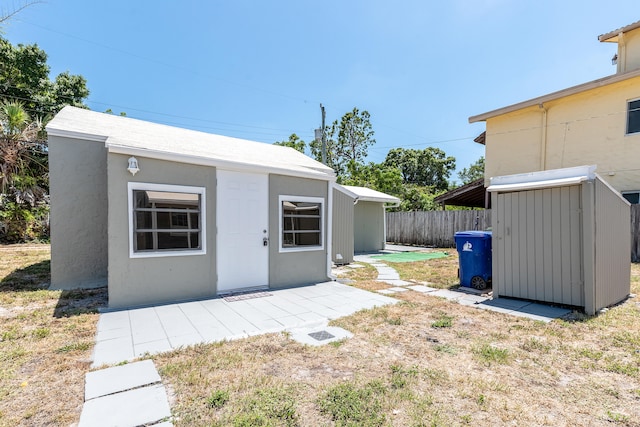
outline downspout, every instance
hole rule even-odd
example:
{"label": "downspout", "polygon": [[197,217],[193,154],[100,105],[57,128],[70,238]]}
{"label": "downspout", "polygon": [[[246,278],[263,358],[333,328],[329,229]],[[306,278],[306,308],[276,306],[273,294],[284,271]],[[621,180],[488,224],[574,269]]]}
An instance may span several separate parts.
{"label": "downspout", "polygon": [[547,138],[547,116],[548,108],[544,106],[544,104],[540,102],[539,107],[542,111],[541,139],[540,158],[540,170],[542,171],[546,170]]}

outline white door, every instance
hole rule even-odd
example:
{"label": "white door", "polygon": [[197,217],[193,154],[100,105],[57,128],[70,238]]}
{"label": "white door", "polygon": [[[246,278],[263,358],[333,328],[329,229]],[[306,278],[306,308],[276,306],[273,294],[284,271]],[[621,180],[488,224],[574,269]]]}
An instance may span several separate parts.
{"label": "white door", "polygon": [[247,288],[268,287],[268,281],[268,179],[268,175],[227,171],[217,169],[217,202],[216,206],[217,218],[217,252],[218,293],[227,293]]}

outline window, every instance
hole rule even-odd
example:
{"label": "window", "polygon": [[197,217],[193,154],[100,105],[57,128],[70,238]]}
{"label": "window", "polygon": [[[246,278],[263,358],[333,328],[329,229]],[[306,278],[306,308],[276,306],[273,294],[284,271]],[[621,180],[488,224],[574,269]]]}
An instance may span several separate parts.
{"label": "window", "polygon": [[627,129],[627,134],[637,133],[640,132],[640,99],[632,101],[628,101]]}
{"label": "window", "polygon": [[281,219],[280,228],[280,251],[289,251],[322,250],[324,246],[323,243],[323,204],[324,200],[320,198],[292,196],[280,196],[280,215]]}
{"label": "window", "polygon": [[633,204],[639,204],[640,202],[640,192],[638,191],[630,191],[628,192],[622,192],[622,196],[630,203]]}
{"label": "window", "polygon": [[129,183],[130,240],[130,253],[132,257],[180,255],[188,255],[205,252],[204,243],[204,200],[205,189],[196,187],[170,186],[166,185]]}

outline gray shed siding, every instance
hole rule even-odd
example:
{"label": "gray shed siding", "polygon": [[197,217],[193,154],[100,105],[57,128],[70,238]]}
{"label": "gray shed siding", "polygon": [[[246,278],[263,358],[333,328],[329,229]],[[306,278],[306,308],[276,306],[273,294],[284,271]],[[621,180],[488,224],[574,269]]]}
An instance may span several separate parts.
{"label": "gray shed siding", "polygon": [[[269,261],[269,287],[274,289],[306,284],[323,282],[328,280],[327,261],[328,246],[327,241],[328,189],[328,182],[325,181],[271,174],[269,178],[269,226],[270,230]],[[279,201],[279,195],[318,197],[324,198],[323,212],[324,232],[322,238],[324,242],[324,249],[320,250],[293,252],[279,252],[279,226],[280,222]]]}
{"label": "gray shed siding", "polygon": [[630,205],[620,197],[602,180],[595,179],[595,223],[597,227],[595,237],[596,256],[595,271],[595,304],[594,311],[609,306],[618,302],[630,293],[630,264],[628,260],[628,250],[631,244],[630,229]]}
{"label": "gray shed siding", "polygon": [[[335,264],[347,264],[353,262],[354,246],[354,198],[336,189],[333,189],[333,219],[332,242],[332,259]],[[337,254],[341,255],[343,259],[337,260]]]}
{"label": "gray shed siding", "polygon": [[596,174],[595,179],[584,181],[578,184],[531,190],[504,192],[492,192],[493,256],[492,260],[494,297],[505,296],[584,307],[585,312],[592,315],[601,309],[621,301],[627,297],[630,291],[630,265],[628,261],[628,253],[630,245],[630,213],[629,204]]}
{"label": "gray shed siding", "polygon": [[581,266],[582,249],[581,228],[581,186],[563,187],[505,193],[493,193],[493,253],[492,262],[494,294],[498,295],[578,306],[584,306]]}
{"label": "gray shed siding", "polygon": [[[140,171],[134,177],[126,170],[128,156],[110,153],[108,157],[109,233],[109,306],[114,308],[161,303],[216,296],[216,261],[215,217],[216,185],[215,168],[138,157]],[[207,251],[205,255],[129,258],[128,198],[128,182],[150,183],[206,187],[206,227]]]}
{"label": "gray shed siding", "polygon": [[50,222],[51,226],[51,287],[55,289],[67,289],[106,286],[108,262],[107,258],[108,244],[107,221],[107,151],[103,142],[56,137],[49,137],[49,163],[51,206]]}
{"label": "gray shed siding", "polygon": [[354,207],[354,249],[356,253],[372,252],[384,249],[385,245],[385,217],[384,203],[374,202],[359,201]]}

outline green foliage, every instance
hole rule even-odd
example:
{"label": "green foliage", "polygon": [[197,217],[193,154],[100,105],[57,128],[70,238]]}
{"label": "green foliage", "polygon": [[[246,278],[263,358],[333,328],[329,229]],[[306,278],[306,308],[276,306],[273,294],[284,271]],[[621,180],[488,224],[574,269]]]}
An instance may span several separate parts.
{"label": "green foliage", "polygon": [[383,412],[383,399],[387,389],[378,381],[373,381],[363,386],[358,386],[351,382],[347,382],[341,383],[329,389],[319,400],[320,411],[330,416],[337,426],[380,426],[384,425],[386,418]]}
{"label": "green foliage", "polygon": [[428,147],[422,150],[398,148],[390,150],[387,155],[383,164],[388,167],[394,167],[400,169],[404,184],[411,184],[423,187],[430,187],[435,191],[440,191],[447,190],[449,186],[448,179],[451,173],[455,168],[455,158],[446,155],[444,151],[439,148]]}
{"label": "green foliage", "polygon": [[275,387],[258,390],[243,403],[242,413],[233,418],[233,426],[272,426],[276,425],[297,426],[299,417],[296,411],[296,403],[295,398],[291,390],[285,388]]}
{"label": "green foliage", "polygon": [[504,364],[508,363],[509,359],[509,353],[508,349],[501,349],[493,346],[489,344],[484,344],[480,346],[473,349],[474,354],[482,361],[488,364],[490,364],[494,362],[500,364]]}
{"label": "green foliage", "polygon": [[218,409],[224,406],[229,400],[229,392],[225,390],[214,390],[211,394],[206,401],[208,407],[214,409]]}
{"label": "green foliage", "polygon": [[294,133],[289,136],[289,140],[275,142],[273,145],[283,146],[292,148],[302,153],[305,153],[306,147],[306,142],[301,139]]}
{"label": "green foliage", "polygon": [[0,105],[0,240],[12,243],[29,240],[48,238],[48,159],[46,143],[42,138],[42,122],[32,120],[21,102],[4,100]]}
{"label": "green foliage", "polygon": [[[344,114],[340,121],[335,121],[324,131],[326,132],[325,139],[327,151],[327,165],[335,170],[338,178],[344,178],[348,171],[348,166],[351,162],[362,164],[367,156],[369,147],[375,144],[374,133],[370,120],[370,114],[366,111],[359,111],[355,106],[353,110]],[[315,140],[310,143],[311,154],[316,160],[321,161],[322,157],[322,145],[321,141]]]}
{"label": "green foliage", "polygon": [[89,94],[84,77],[77,75],[73,75],[66,71],[55,77],[53,81],[49,78],[50,68],[47,64],[47,54],[35,44],[14,46],[4,38],[0,37],[0,65],[0,91],[2,99],[17,100],[23,102],[26,110],[34,116],[45,118],[53,116],[65,105],[70,105],[87,108],[82,102]]}
{"label": "green foliage", "polygon": [[432,322],[431,327],[434,328],[445,328],[452,327],[453,325],[453,317],[445,315],[441,315],[436,321]]}
{"label": "green foliage", "polygon": [[484,178],[485,162],[484,156],[481,156],[475,163],[471,164],[468,168],[465,168],[457,174],[462,182],[463,185],[470,183],[479,179]]}

